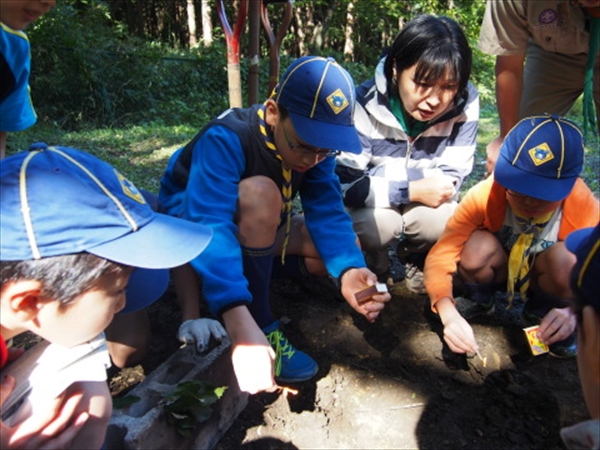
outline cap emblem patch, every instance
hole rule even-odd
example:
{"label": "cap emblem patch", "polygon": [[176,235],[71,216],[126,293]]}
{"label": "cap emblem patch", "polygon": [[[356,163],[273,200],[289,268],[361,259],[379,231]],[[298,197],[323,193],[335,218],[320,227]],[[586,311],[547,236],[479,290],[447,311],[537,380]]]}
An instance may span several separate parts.
{"label": "cap emblem patch", "polygon": [[554,159],[554,155],[551,150],[547,143],[543,143],[529,150],[528,153],[531,159],[536,166],[539,166],[553,159]]}
{"label": "cap emblem patch", "polygon": [[140,191],[135,187],[135,185],[126,178],[120,173],[116,169],[115,172],[120,183],[123,191],[127,196],[141,204],[145,204],[146,202]]}
{"label": "cap emblem patch", "polygon": [[327,97],[327,102],[330,106],[335,114],[338,114],[349,105],[349,103],[346,97],[343,93],[339,88]]}

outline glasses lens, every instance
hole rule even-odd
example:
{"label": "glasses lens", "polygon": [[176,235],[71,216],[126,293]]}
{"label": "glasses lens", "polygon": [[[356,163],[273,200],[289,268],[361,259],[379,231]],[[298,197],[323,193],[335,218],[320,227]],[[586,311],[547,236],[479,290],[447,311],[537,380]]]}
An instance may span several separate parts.
{"label": "glasses lens", "polygon": [[290,141],[286,128],[285,123],[281,123],[284,131],[284,135],[288,145],[291,150],[306,155],[310,156],[327,157],[332,157],[337,156],[341,153],[338,151],[334,151],[321,149],[317,148],[315,149],[306,147],[297,143],[295,144]]}

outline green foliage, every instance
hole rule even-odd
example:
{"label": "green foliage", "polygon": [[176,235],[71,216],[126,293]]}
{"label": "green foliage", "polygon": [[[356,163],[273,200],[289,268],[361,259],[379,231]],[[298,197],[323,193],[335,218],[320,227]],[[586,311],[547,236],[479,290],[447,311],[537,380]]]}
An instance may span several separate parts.
{"label": "green foliage", "polygon": [[[32,97],[40,120],[35,126],[22,132],[10,134],[8,153],[28,148],[30,143],[38,141],[70,146],[91,152],[115,166],[139,187],[157,192],[160,178],[172,153],[191,138],[206,123],[228,107],[227,57],[224,36],[213,6],[214,42],[211,48],[185,49],[185,33],[172,32],[176,27],[185,28],[185,22],[168,24],[169,34],[155,29],[146,14],[151,6],[154,19],[173,17],[171,8],[185,6],[183,0],[159,0],[112,2],[97,0],[60,0],[52,11],[35,22],[28,32],[32,46]],[[422,13],[450,16],[462,25],[473,50],[472,82],[479,90],[482,108],[474,173],[466,182],[472,184],[482,177],[486,146],[498,133],[498,120],[495,106],[493,58],[480,52],[476,45],[486,2],[467,0],[296,0],[294,9],[303,22],[304,44],[308,52],[334,57],[348,69],[357,85],[371,78],[382,51],[395,38],[403,23]],[[599,187],[598,181],[600,144],[597,137],[590,136],[586,144],[586,162],[583,177],[597,194]],[[301,54],[295,18],[281,48],[280,73]],[[348,4],[352,1],[354,8],[354,58],[348,58],[343,52]],[[260,101],[268,96],[269,51],[261,34]],[[248,72],[248,31],[246,27],[240,41],[242,87],[247,86]],[[270,22],[275,30],[280,25],[284,8],[275,2],[269,8]],[[225,1],[232,26],[237,18],[234,8],[237,3]],[[578,103],[569,116],[581,126],[581,110]],[[126,17],[140,20],[134,24],[125,23]],[[126,5],[130,15],[118,13]],[[132,35],[136,24],[136,36],[146,36],[145,41]]]}
{"label": "green foliage", "polygon": [[52,120],[57,126],[73,128],[88,124],[99,126],[110,126],[154,121],[166,124],[193,123],[199,126],[227,107],[227,83],[225,49],[223,45],[182,51],[171,49],[157,42],[145,42],[125,34],[123,26],[111,19],[109,11],[103,3],[94,2],[79,10],[68,4],[60,4],[29,32],[32,48],[32,93],[38,114],[42,118]]}
{"label": "green foliage", "polygon": [[[212,46],[182,49],[181,41],[173,42],[158,31],[154,40],[136,38],[130,31],[132,25],[115,20],[113,16],[123,5],[97,0],[62,0],[50,13],[38,20],[28,32],[32,45],[32,95],[39,117],[60,127],[75,129],[90,126],[121,126],[151,122],[166,125],[186,123],[199,127],[228,107],[228,91],[225,40],[217,18],[213,16],[215,42]],[[396,0],[354,1],[354,26],[355,54],[352,62],[345,63],[358,84],[371,77],[382,50],[391,43],[403,23],[420,13],[444,14],[455,18],[464,28],[474,49],[485,2],[454,0],[453,8],[446,0],[425,0],[402,2]],[[309,10],[312,20],[305,19],[306,44],[312,53],[333,56],[340,62],[348,59],[342,54],[345,39],[346,11],[350,0],[302,0],[293,5],[300,15]],[[478,87],[484,101],[492,101],[493,85],[491,58],[475,53],[473,80]],[[296,50],[299,41],[293,33],[288,33],[281,48],[280,75],[292,59],[300,56]],[[260,99],[266,98],[269,63],[268,46],[261,34]],[[240,36],[242,86],[248,85],[247,30]],[[276,31],[281,22],[284,9],[281,4],[269,6],[270,23]],[[134,9],[146,19],[143,1],[128,5],[130,19]],[[227,1],[229,19],[233,26],[237,15]],[[168,17],[174,4],[160,3]],[[149,36],[153,23],[147,23],[148,30],[138,35]],[[178,23],[178,28],[185,28],[185,23]],[[169,36],[186,34],[170,32]]]}
{"label": "green foliage", "polygon": [[210,406],[219,400],[223,395],[227,387],[216,387],[210,383],[197,380],[193,380],[181,383],[168,395],[160,402],[167,414],[167,422],[171,425],[175,426],[178,432],[183,436],[187,436],[197,427],[198,423],[203,422],[209,419],[212,413]]}
{"label": "green foliage", "polygon": [[121,397],[113,398],[113,409],[122,409],[138,402],[142,399],[141,398],[133,395],[127,395],[123,397]]}
{"label": "green foliage", "polygon": [[[300,0],[295,3],[295,7],[301,12],[310,9],[315,23],[304,30],[310,40],[315,38],[310,33],[316,33],[316,24],[321,23],[326,32],[323,38],[326,42],[320,46],[309,44],[310,53],[326,56],[334,56],[336,60],[344,63],[354,78],[357,85],[371,77],[384,49],[390,46],[404,24],[420,14],[444,15],[450,17],[460,24],[473,50],[473,64],[471,81],[478,88],[483,104],[494,104],[494,94],[493,57],[484,54],[477,49],[480,26],[485,8],[485,1],[457,0],[451,2],[444,0],[412,0],[408,2],[393,0],[364,1],[358,0]],[[352,1],[355,20],[353,27],[354,53],[351,63],[347,61],[348,57],[343,54],[346,22],[346,9]],[[296,53],[297,40],[288,39],[283,42],[283,51],[292,54]],[[333,12],[328,16],[327,11],[334,3]],[[273,14],[275,21],[279,20],[278,14]]]}
{"label": "green foliage", "polygon": [[67,130],[61,129],[48,122],[40,121],[34,126],[21,132],[10,134],[8,154],[27,149],[31,143],[43,141],[51,145],[60,145],[77,148],[89,152],[111,164],[131,180],[137,187],[158,193],[160,179],[173,152],[182,145],[191,139],[198,130],[194,125],[166,125],[153,122],[148,122],[142,125],[133,125],[116,128],[88,126],[77,130]]}

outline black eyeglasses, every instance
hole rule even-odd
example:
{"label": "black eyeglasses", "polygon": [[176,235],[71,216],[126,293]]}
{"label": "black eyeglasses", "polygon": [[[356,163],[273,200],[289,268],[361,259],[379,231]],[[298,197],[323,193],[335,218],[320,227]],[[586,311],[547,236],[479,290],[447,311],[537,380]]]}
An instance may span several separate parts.
{"label": "black eyeglasses", "polygon": [[284,122],[282,122],[282,126],[284,133],[285,138],[290,149],[295,152],[305,155],[322,158],[334,157],[340,155],[341,152],[337,150],[330,150],[315,148],[308,147],[305,145],[293,144],[290,140],[288,136]]}
{"label": "black eyeglasses", "polygon": [[528,195],[517,192],[510,189],[506,189],[507,194],[513,197],[518,198],[524,198],[529,197]]}

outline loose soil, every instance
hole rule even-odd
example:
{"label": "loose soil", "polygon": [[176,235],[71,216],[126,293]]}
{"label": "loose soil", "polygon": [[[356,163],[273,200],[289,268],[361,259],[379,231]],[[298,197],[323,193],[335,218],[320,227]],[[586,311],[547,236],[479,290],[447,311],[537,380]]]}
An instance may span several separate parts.
{"label": "loose soil", "polygon": [[[393,298],[375,323],[370,324],[347,305],[327,280],[314,279],[301,283],[279,280],[272,283],[272,306],[286,335],[295,346],[311,355],[319,363],[319,372],[313,380],[292,386],[300,392],[295,397],[267,393],[251,396],[246,408],[216,446],[217,450],[240,449],[352,448],[487,449],[565,449],[559,437],[560,428],[587,419],[575,360],[561,360],[548,355],[532,356],[521,328],[513,325],[498,326],[487,323],[475,323],[474,328],[486,365],[477,357],[458,356],[448,351],[443,344],[440,324],[427,313],[426,297],[409,293],[400,281],[391,288]],[[123,394],[180,347],[175,335],[181,318],[173,294],[170,290],[149,309],[153,330],[152,353],[141,366],[111,373],[111,390],[116,397]]]}

